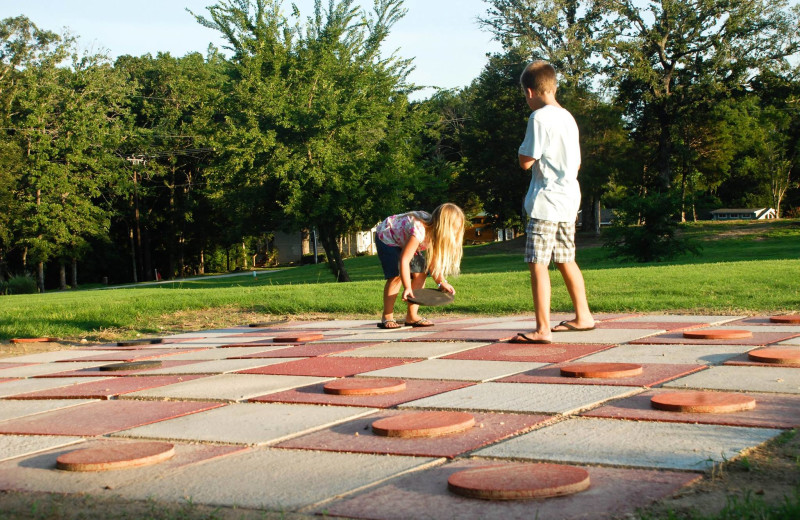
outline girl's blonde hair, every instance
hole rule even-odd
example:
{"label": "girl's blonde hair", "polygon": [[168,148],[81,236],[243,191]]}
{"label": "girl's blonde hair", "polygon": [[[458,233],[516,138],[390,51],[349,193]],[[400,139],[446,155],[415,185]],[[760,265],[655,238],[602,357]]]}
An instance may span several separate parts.
{"label": "girl's blonde hair", "polygon": [[459,274],[463,250],[463,239],[465,227],[465,216],[460,207],[451,203],[446,203],[435,208],[428,219],[420,219],[425,223],[428,245],[426,252],[428,267],[428,272],[435,278],[444,278],[448,276]]}

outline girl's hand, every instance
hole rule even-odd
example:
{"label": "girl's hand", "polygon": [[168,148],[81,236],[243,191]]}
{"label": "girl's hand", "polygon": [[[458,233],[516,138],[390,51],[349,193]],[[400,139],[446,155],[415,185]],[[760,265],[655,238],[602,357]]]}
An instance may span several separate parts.
{"label": "girl's hand", "polygon": [[455,290],[453,286],[449,284],[450,283],[445,280],[440,284],[439,283],[439,288],[441,291],[449,293],[454,295],[455,294]]}
{"label": "girl's hand", "polygon": [[414,298],[413,288],[407,287],[409,288],[404,288],[402,295],[402,300],[407,302],[409,297]]}

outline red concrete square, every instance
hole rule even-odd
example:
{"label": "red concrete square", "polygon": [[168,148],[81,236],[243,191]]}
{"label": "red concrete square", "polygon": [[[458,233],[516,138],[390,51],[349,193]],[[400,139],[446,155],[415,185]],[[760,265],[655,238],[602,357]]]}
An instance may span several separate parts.
{"label": "red concrete square", "polygon": [[731,339],[721,339],[717,340],[709,339],[697,339],[685,338],[682,332],[667,332],[667,333],[651,336],[635,340],[628,342],[631,344],[685,344],[708,345],[753,345],[757,346],[770,344],[789,339],[796,336],[800,336],[800,332],[794,334],[783,332],[753,332],[751,338]]}
{"label": "red concrete square", "polygon": [[725,323],[726,326],[736,327],[741,326],[792,326],[788,323],[777,323],[770,320],[770,316],[754,316],[752,317],[748,317]]}
{"label": "red concrete square", "polygon": [[712,325],[708,323],[686,322],[662,322],[658,321],[646,322],[639,322],[619,320],[604,322],[596,322],[596,329],[645,329],[658,330],[675,331],[687,329],[707,327]]}
{"label": "red concrete square", "polygon": [[512,361],[527,362],[556,363],[569,361],[613,347],[615,345],[589,344],[547,344],[543,345],[529,344],[520,344],[501,342],[445,356],[441,359],[475,360],[490,361]]}
{"label": "red concrete square", "polygon": [[418,399],[470,386],[475,383],[459,381],[409,380],[405,380],[406,389],[400,392],[380,395],[337,395],[324,393],[323,387],[326,383],[318,384],[253,398],[249,401],[258,402],[274,402],[366,407],[379,408],[387,408]]}
{"label": "red concrete square", "polygon": [[599,467],[581,467],[589,472],[590,486],[588,490],[570,495],[538,500],[482,500],[460,496],[448,491],[447,480],[454,472],[495,464],[499,461],[469,459],[435,467],[398,478],[353,496],[324,506],[325,515],[378,520],[405,520],[411,518],[430,518],[433,512],[441,512],[448,518],[463,520],[483,520],[493,518],[513,520],[570,520],[600,518],[620,518],[634,515],[637,510],[655,501],[672,495],[682,488],[701,478],[697,473]]}
{"label": "red concrete square", "polygon": [[412,412],[405,410],[386,410],[367,417],[351,421],[326,429],[280,443],[275,447],[284,448],[347,452],[453,458],[458,455],[501,440],[552,420],[552,416],[538,415],[488,413],[473,413],[476,425],[466,431],[436,437],[420,438],[387,437],[374,434],[371,428],[372,423],[380,419],[396,416]]}
{"label": "red concrete square", "polygon": [[120,377],[85,383],[76,384],[63,387],[21,394],[6,396],[7,399],[107,399],[112,397],[132,392],[144,390],[205,377],[204,375],[170,375],[162,376]]}
{"label": "red concrete square", "polygon": [[[173,360],[163,359],[159,367],[144,368],[133,370],[100,370],[100,367],[94,367],[43,375],[35,376],[35,378],[74,377],[113,377],[134,376],[141,372],[150,371],[161,368],[170,368],[203,362],[202,360]],[[114,364],[113,362],[108,364]]]}
{"label": "red concrete square", "polygon": [[294,375],[328,377],[344,377],[419,361],[421,359],[401,358],[379,358],[325,357],[316,357],[311,358],[244,370],[235,373],[249,374]]}
{"label": "red concrete square", "polygon": [[[17,368],[32,365],[36,363],[10,363],[0,362],[0,370],[7,368]],[[0,374],[2,373],[1,371]]]}
{"label": "red concrete square", "polygon": [[456,330],[451,330],[436,332],[415,338],[401,341],[480,341],[484,342],[489,341],[504,341],[512,338],[522,331],[521,329],[476,330],[471,330],[460,329]]}
{"label": "red concrete square", "polygon": [[108,400],[95,402],[6,421],[0,423],[0,434],[42,435],[99,436],[211,409],[226,405],[222,403],[193,401],[189,402],[167,401]]}
{"label": "red concrete square", "polygon": [[531,383],[569,384],[625,386],[642,386],[649,387],[708,368],[704,365],[684,364],[641,364],[643,370],[641,374],[636,376],[619,378],[589,378],[565,377],[560,375],[560,367],[568,364],[561,363],[532,370],[500,379],[496,382]]}
{"label": "red concrete square", "polygon": [[198,348],[175,349],[142,349],[108,352],[104,351],[78,358],[57,361],[60,363],[95,361],[121,362],[136,361],[161,358],[179,354],[208,350],[208,347],[196,347]]}
{"label": "red concrete square", "polygon": [[19,379],[15,378],[0,378],[0,383],[12,381],[15,381]]}
{"label": "red concrete square", "polygon": [[[751,410],[729,413],[689,413],[664,411],[653,408],[650,402],[651,397],[663,393],[682,392],[675,389],[653,389],[644,393],[615,401],[580,415],[591,417],[670,422],[711,424],[731,426],[770,428],[795,428],[800,426],[800,395],[761,394],[746,392],[737,392],[756,399],[756,407]],[[687,390],[692,393],[697,391]]]}
{"label": "red concrete square", "polygon": [[274,358],[295,357],[313,357],[324,356],[369,346],[380,344],[381,342],[342,343],[312,343],[295,345],[284,348],[229,358],[230,359]]}

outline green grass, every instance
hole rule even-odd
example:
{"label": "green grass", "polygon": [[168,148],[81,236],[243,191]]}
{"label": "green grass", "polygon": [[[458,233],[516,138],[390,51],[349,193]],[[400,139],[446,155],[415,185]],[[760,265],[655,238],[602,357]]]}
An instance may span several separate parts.
{"label": "green grass", "polygon": [[[152,286],[140,285],[130,289],[86,290],[0,297],[0,338],[48,336],[70,339],[122,337],[161,332],[165,322],[175,322],[176,313],[207,311],[218,316],[243,311],[275,316],[312,315],[377,317],[381,304],[382,274],[376,257],[357,257],[345,261],[353,283],[336,284],[325,264],[226,278],[210,278]],[[767,223],[707,223],[684,226],[684,234],[703,243],[702,255],[682,257],[664,264],[640,264],[615,260],[603,247],[580,249],[578,259],[585,277],[590,305],[595,312],[680,312],[726,314],[797,312],[800,300],[800,220],[785,220]],[[529,276],[519,243],[466,247],[461,276],[451,280],[457,291],[455,304],[435,310],[447,314],[511,314],[532,312]],[[551,272],[554,311],[570,311],[571,305],[557,270]],[[210,320],[210,326],[222,322]]]}

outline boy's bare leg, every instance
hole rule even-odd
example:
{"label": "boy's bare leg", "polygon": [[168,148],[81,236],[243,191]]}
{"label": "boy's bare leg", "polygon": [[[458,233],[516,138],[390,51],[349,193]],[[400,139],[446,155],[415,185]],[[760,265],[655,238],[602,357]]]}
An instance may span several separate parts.
{"label": "boy's bare leg", "polygon": [[[576,315],[576,319],[568,321],[569,324],[578,329],[590,328],[594,327],[595,322],[588,305],[585,288],[585,281],[577,264],[575,261],[566,263],[557,263],[556,265],[562,276],[573,304]],[[553,328],[553,331],[565,331],[570,329],[562,325]]]}
{"label": "boy's bare leg", "polygon": [[[409,303],[408,302],[406,319],[406,323],[411,323],[419,321],[421,318],[418,313],[420,305]],[[427,275],[426,273],[411,273],[411,285],[413,290],[415,291],[424,287],[425,282]]]}
{"label": "boy's bare leg", "polygon": [[552,336],[550,328],[550,314],[551,288],[550,277],[547,264],[528,263],[531,276],[531,286],[536,319],[537,324],[537,328],[534,332],[524,335],[531,340],[550,340]]}
{"label": "boy's bare leg", "polygon": [[[382,322],[392,321],[393,319],[394,306],[402,284],[400,276],[391,278],[386,281],[383,292],[383,305]],[[398,324],[395,326],[386,326],[389,328],[397,328],[401,326]]]}

